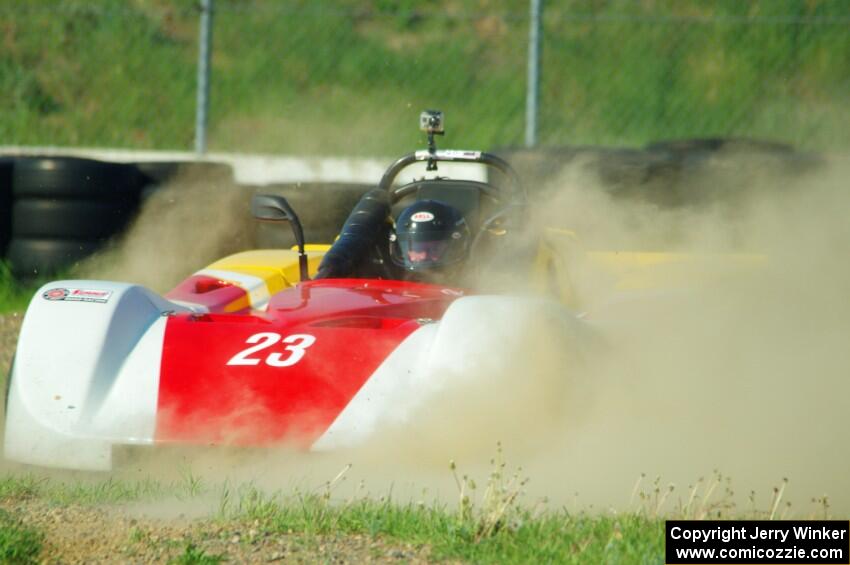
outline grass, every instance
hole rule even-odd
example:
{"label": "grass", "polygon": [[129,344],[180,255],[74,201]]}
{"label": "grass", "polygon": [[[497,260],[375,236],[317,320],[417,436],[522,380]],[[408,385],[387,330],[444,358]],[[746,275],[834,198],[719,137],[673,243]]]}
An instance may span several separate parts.
{"label": "grass", "polygon": [[[458,478],[461,489],[456,510],[439,503],[396,502],[389,496],[378,499],[359,495],[345,501],[333,500],[332,491],[347,469],[316,492],[266,495],[249,484],[222,486],[219,495],[222,501],[216,520],[224,525],[250,523],[262,533],[298,534],[306,548],[318,545],[324,539],[360,535],[421,547],[427,545],[433,558],[495,563],[621,561],[658,562],[663,552],[663,523],[659,518],[633,513],[616,516],[598,516],[557,511],[544,511],[540,505],[528,508],[519,503],[525,481],[516,473],[507,477],[504,465],[496,464],[479,501],[474,495],[475,485],[467,478]],[[198,478],[189,476],[173,484],[162,484],[155,481],[123,482],[112,479],[98,482],[56,481],[31,475],[9,476],[0,479],[0,499],[38,498],[56,504],[114,504],[133,500],[208,494],[217,490],[201,487]],[[224,556],[209,553],[190,541],[171,563],[220,563]],[[27,543],[34,557],[39,550],[37,533],[16,527],[9,530],[19,552],[26,551],[22,544]]]}
{"label": "grass", "polygon": [[48,275],[41,275],[35,278],[15,277],[7,263],[0,258],[0,315],[15,312],[25,312],[33,296],[40,287],[51,281],[74,278],[68,270],[64,270]]}
{"label": "grass", "polygon": [[10,563],[18,565],[25,565],[38,562],[37,558],[42,548],[42,542],[43,536],[37,531],[20,523],[5,511],[0,511],[0,563]]}
{"label": "grass", "polygon": [[[530,505],[522,496],[528,480],[519,468],[509,473],[499,451],[482,489],[467,475],[459,476],[454,463],[450,467],[459,490],[456,507],[434,503],[394,501],[391,496],[378,498],[355,495],[344,501],[333,501],[332,492],[348,468],[317,492],[270,496],[259,492],[250,485],[244,485],[229,497],[236,501],[235,505],[222,507],[220,515],[225,518],[248,520],[272,534],[301,533],[309,539],[349,535],[367,535],[430,548],[433,558],[493,563],[561,562],[566,563],[606,562],[662,562],[664,547],[664,520],[669,519],[785,519],[791,514],[791,505],[783,499],[787,480],[775,488],[767,508],[757,508],[754,493],[750,493],[748,509],[736,506],[730,478],[716,471],[708,480],[701,478],[688,488],[684,499],[674,498],[675,487],[641,477],[635,485],[629,509],[621,513],[574,511],[549,508],[545,499]],[[817,510],[808,517],[814,519],[830,518],[828,499],[812,500]]]}
{"label": "grass", "polygon": [[[449,145],[489,148],[523,143],[528,6],[507,0],[493,0],[474,8],[459,0],[388,2],[384,0],[317,0],[281,3],[270,0],[217,0],[214,20],[210,147],[214,149],[312,154],[395,155],[421,142],[413,126],[421,109],[434,106],[446,111]],[[687,136],[742,135],[774,138],[813,148],[850,147],[850,111],[844,102],[850,94],[846,5],[842,2],[787,0],[718,1],[666,0],[655,2],[573,0],[546,4],[543,25],[540,137],[542,144],[641,144],[654,139]],[[198,14],[195,2],[156,0],[120,3],[110,0],[38,2],[0,1],[5,46],[0,61],[0,82],[11,110],[0,115],[0,135],[5,143],[189,149],[193,143]]]}
{"label": "grass", "polygon": [[197,547],[194,543],[187,544],[183,553],[174,559],[169,560],[169,565],[215,565],[226,560],[222,555],[212,554],[208,554],[202,549]]}
{"label": "grass", "polygon": [[[199,496],[219,498],[219,511],[213,515],[213,531],[241,530],[247,524],[259,534],[297,536],[297,542],[305,547],[317,547],[330,540],[358,536],[429,549],[430,558],[493,563],[557,562],[562,563],[610,562],[661,563],[664,556],[664,519],[783,519],[791,516],[791,505],[784,500],[787,479],[774,489],[766,508],[757,508],[755,493],[749,494],[749,508],[736,506],[731,480],[718,472],[689,486],[679,498],[673,486],[641,477],[635,485],[628,508],[622,512],[576,511],[550,507],[546,500],[530,502],[523,497],[527,479],[521,469],[511,470],[501,459],[500,451],[492,462],[491,471],[480,486],[470,477],[459,474],[454,464],[449,465],[457,486],[457,504],[396,500],[390,495],[375,497],[360,490],[344,500],[333,495],[351,466],[316,490],[272,493],[260,491],[252,483],[208,485],[187,470],[176,482],[103,480],[56,480],[30,475],[8,475],[0,479],[0,499],[39,499],[61,505],[101,505],[143,500],[187,500]],[[40,548],[40,535],[0,513],[0,550],[35,556]],[[171,563],[220,563],[225,556],[206,552],[200,542],[187,540],[182,552]],[[816,509],[808,518],[830,519],[829,504],[825,497],[813,501]],[[136,528],[130,533],[131,541],[157,544],[173,542],[156,542]]]}
{"label": "grass", "polygon": [[33,281],[23,282],[15,279],[12,275],[6,263],[0,260],[0,315],[13,312],[23,312],[26,308],[34,293],[41,284],[41,281]]}
{"label": "grass", "polygon": [[302,495],[276,504],[266,501],[248,509],[245,514],[248,519],[259,520],[265,530],[272,533],[301,533],[309,537],[336,536],[363,534],[431,548],[431,555],[438,559],[460,559],[475,562],[502,563],[556,562],[640,562],[661,560],[663,548],[663,521],[634,514],[615,516],[573,515],[565,511],[537,514],[533,510],[517,508],[510,511],[510,517],[493,520],[491,515],[452,510],[443,506],[412,503],[398,503],[389,498],[382,501],[363,499],[340,505],[329,504],[320,496],[306,496]]}
{"label": "grass", "polygon": [[188,499],[200,495],[201,491],[183,481],[171,482],[164,482],[152,479],[132,480],[120,480],[113,477],[58,480],[32,474],[8,474],[0,478],[0,499],[9,498],[38,498],[58,505],[74,505],[118,504],[146,500],[157,500],[167,498]]}

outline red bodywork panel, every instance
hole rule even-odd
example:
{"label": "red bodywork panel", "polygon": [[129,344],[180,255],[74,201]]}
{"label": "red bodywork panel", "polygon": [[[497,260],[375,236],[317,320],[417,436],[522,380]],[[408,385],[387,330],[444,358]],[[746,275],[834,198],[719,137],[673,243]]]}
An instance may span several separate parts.
{"label": "red bodywork panel", "polygon": [[[169,300],[176,300],[203,305],[210,311],[224,311],[228,306],[237,305],[236,312],[245,313],[250,310],[246,292],[240,287],[230,282],[224,281],[205,275],[194,274],[185,280],[166,295]],[[241,301],[244,307],[238,308]]]}
{"label": "red bodywork panel", "polygon": [[418,319],[438,319],[463,292],[445,287],[390,280],[330,279],[303,283],[274,295],[267,311],[248,314],[182,314],[171,316],[166,327],[160,377],[156,441],[228,444],[264,444],[289,440],[308,445],[321,435],[391,352],[420,325]]}

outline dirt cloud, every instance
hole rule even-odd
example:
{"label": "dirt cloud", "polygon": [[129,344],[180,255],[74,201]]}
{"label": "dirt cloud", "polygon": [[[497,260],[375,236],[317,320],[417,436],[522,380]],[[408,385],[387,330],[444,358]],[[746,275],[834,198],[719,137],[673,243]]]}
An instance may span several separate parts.
{"label": "dirt cloud", "polygon": [[[547,334],[530,323],[508,326],[541,349],[517,357],[498,379],[489,371],[466,375],[457,390],[447,389],[425,410],[412,414],[409,423],[353,451],[308,455],[291,450],[195,452],[167,455],[210,480],[251,481],[264,489],[315,488],[353,462],[347,475],[349,487],[364,481],[366,490],[381,495],[392,489],[403,496],[451,499],[458,494],[447,464],[453,458],[470,474],[485,477],[499,440],[507,462],[529,477],[528,498],[547,496],[557,506],[628,509],[633,485],[641,474],[677,485],[667,508],[688,495],[688,486],[717,469],[732,478],[739,507],[754,489],[758,508],[769,507],[772,487],[789,478],[788,496],[798,517],[813,512],[812,497],[828,494],[834,515],[850,513],[850,318],[850,238],[849,163],[834,159],[820,170],[790,180],[764,170],[741,194],[689,206],[664,207],[643,199],[614,198],[590,169],[574,162],[534,196],[534,223],[575,230],[566,266],[591,343],[579,364],[565,361],[560,346],[546,341]],[[213,197],[198,185],[198,192],[177,212],[167,190],[155,196],[111,267],[97,271],[100,277],[136,280],[163,290],[162,282],[197,269],[192,257],[228,247],[244,224],[234,219],[243,196],[225,190]],[[639,262],[618,271],[596,252],[662,251],[676,252],[680,259],[651,265]],[[722,183],[736,172],[726,167],[721,174],[706,169],[694,183],[694,190]],[[133,471],[161,473],[161,460],[153,459]],[[491,337],[493,350],[503,349],[506,335],[495,330]],[[734,166],[748,171],[766,164],[739,159]],[[569,386],[552,385],[562,375]]]}
{"label": "dirt cloud", "polygon": [[81,265],[78,274],[84,278],[131,281],[164,293],[195,271],[218,258],[249,248],[254,239],[254,223],[248,211],[251,192],[235,183],[229,166],[184,166],[177,175],[147,197],[139,215],[124,235],[106,250]]}
{"label": "dirt cloud", "polygon": [[[599,189],[593,178],[573,167],[551,186],[550,199],[540,213],[543,222],[573,226],[590,251],[669,250],[697,258],[650,267],[634,267],[619,275],[633,281],[619,286],[584,256],[574,261],[571,272],[590,324],[607,344],[595,360],[583,393],[591,407],[574,419],[568,415],[552,437],[551,449],[525,467],[550,491],[576,491],[584,502],[621,508],[631,484],[642,473],[678,485],[678,496],[687,497],[687,486],[716,469],[732,478],[741,503],[755,489],[760,506],[768,506],[772,487],[787,477],[798,514],[805,514],[810,497],[828,494],[836,512],[850,512],[850,456],[842,446],[849,445],[850,363],[850,303],[845,296],[850,284],[850,226],[846,219],[850,196],[845,187],[850,170],[846,162],[834,161],[818,173],[780,180],[766,171],[746,193],[698,207],[663,208],[644,201],[615,200]],[[712,182],[710,170],[694,184],[709,186]],[[757,166],[743,159],[737,166]]]}
{"label": "dirt cloud", "polygon": [[[389,454],[405,468],[424,469],[452,459],[466,464],[470,472],[485,476],[489,465],[481,447],[503,442],[506,460],[531,478],[528,494],[580,507],[626,509],[635,480],[646,473],[646,487],[657,476],[663,486],[676,485],[667,508],[688,497],[689,486],[717,471],[731,478],[737,507],[747,509],[752,490],[757,508],[769,508],[774,486],[790,481],[782,502],[793,500],[792,512],[801,517],[819,508],[810,499],[827,494],[834,514],[850,513],[850,399],[850,302],[845,297],[850,284],[850,225],[845,218],[850,202],[846,184],[850,168],[846,162],[831,161],[818,172],[782,179],[769,170],[752,171],[766,164],[739,157],[733,164],[754,179],[745,192],[694,206],[662,207],[647,200],[612,197],[588,169],[570,166],[535,198],[536,225],[571,227],[578,236],[569,242],[569,272],[591,340],[583,364],[540,345],[550,334],[530,322],[510,324],[513,335],[539,342],[505,370],[516,378],[495,378],[492,368],[464,378],[454,397],[451,390],[421,414],[412,414],[410,428],[391,435],[408,443],[375,443],[365,451]],[[632,251],[668,251],[675,254],[670,262],[641,262],[613,268],[618,256],[599,252],[617,252],[621,259]],[[694,183],[695,190],[734,176],[727,163],[719,173],[708,167]],[[505,348],[507,336],[495,327],[489,337],[493,353]],[[446,442],[425,441],[438,429]],[[553,375],[561,375],[568,387],[553,386]],[[564,413],[552,419],[553,401]],[[381,473],[392,474],[384,457]],[[441,482],[443,492],[453,493],[451,485]]]}

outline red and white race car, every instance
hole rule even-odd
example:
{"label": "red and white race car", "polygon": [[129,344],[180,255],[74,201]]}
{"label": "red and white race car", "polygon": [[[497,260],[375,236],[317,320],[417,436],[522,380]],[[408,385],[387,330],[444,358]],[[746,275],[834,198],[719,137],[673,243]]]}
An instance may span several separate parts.
{"label": "red and white race car", "polygon": [[[520,326],[523,319],[547,325],[547,335],[563,331],[565,341],[579,323],[558,301],[528,296],[478,295],[456,287],[376,276],[361,278],[353,264],[364,259],[364,238],[392,224],[394,204],[424,199],[444,201],[461,210],[470,228],[472,249],[481,237],[510,235],[509,219],[524,205],[524,194],[512,169],[501,159],[485,152],[438,150],[431,144],[430,149],[408,154],[391,165],[378,186],[360,200],[333,245],[305,245],[296,214],[281,197],[259,195],[252,201],[253,214],[263,221],[286,220],[294,225],[299,249],[247,251],[223,259],[194,274],[163,296],[135,284],[89,280],[61,280],[44,285],[34,296],[25,316],[10,379],[5,424],[5,454],[8,459],[36,465],[98,470],[111,469],[115,446],[174,444],[270,445],[285,442],[315,450],[358,445],[384,426],[393,426],[427,402],[431,392],[472,367],[505,365],[520,356],[521,340],[493,339],[494,333]],[[427,162],[430,170],[443,161],[481,164],[499,171],[505,183],[426,177],[400,186],[393,183],[401,171],[412,164]]]}

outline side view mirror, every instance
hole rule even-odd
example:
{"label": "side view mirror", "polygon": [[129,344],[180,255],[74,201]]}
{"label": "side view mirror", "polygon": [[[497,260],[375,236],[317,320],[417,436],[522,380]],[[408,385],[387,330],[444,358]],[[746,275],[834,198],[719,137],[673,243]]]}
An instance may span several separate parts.
{"label": "side view mirror", "polygon": [[294,210],[284,197],[275,195],[257,194],[252,197],[251,208],[252,215],[257,219],[263,221],[278,222],[287,221],[291,224],[298,249],[300,277],[301,281],[309,280],[308,263],[305,248],[305,242],[302,225]]}

